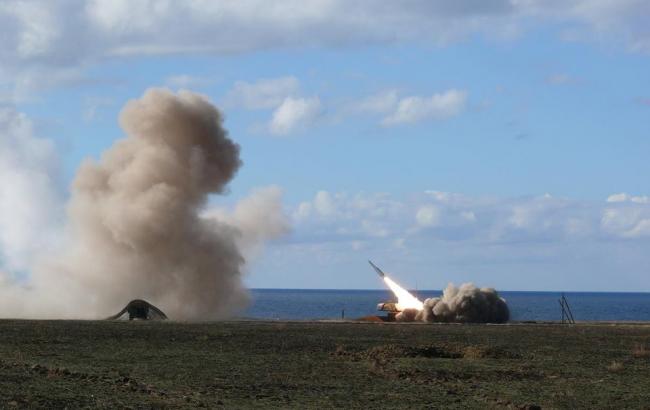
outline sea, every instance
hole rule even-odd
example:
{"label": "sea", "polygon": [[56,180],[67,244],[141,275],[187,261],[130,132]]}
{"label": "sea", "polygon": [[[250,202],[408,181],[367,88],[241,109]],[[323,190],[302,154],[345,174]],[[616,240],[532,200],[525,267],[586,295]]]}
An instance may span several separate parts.
{"label": "sea", "polygon": [[[385,314],[376,310],[378,303],[391,300],[393,295],[386,290],[258,289],[251,289],[252,303],[242,317],[253,319],[282,320],[316,320],[353,319],[375,314]],[[564,294],[576,321],[650,321],[650,293],[578,292],[565,292]],[[498,294],[505,299],[509,307],[512,321],[558,321],[562,318],[559,300],[561,293],[555,292],[507,291],[503,291]],[[416,291],[415,295],[422,300],[441,295],[442,291]]]}

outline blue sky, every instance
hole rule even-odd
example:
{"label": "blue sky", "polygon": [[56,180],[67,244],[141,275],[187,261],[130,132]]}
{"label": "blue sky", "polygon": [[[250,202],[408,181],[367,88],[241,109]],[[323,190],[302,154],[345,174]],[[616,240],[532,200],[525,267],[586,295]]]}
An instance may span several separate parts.
{"label": "blue sky", "polygon": [[[650,32],[646,24],[650,7],[643,1],[517,1],[393,2],[380,6],[364,1],[330,1],[277,1],[274,6],[253,1],[174,4],[156,0],[129,7],[127,2],[7,2],[0,7],[0,30],[9,45],[0,54],[0,97],[3,108],[31,123],[30,138],[53,141],[52,157],[62,172],[55,182],[63,205],[76,169],[84,158],[97,157],[123,135],[117,120],[122,106],[151,87],[186,88],[206,95],[223,111],[230,136],[242,146],[244,166],[230,186],[230,194],[212,198],[209,207],[232,207],[256,188],[274,185],[283,190],[283,208],[292,230],[273,241],[249,263],[246,283],[254,287],[334,288],[374,288],[382,286],[365,262],[369,257],[410,287],[440,289],[448,282],[467,282],[509,290],[650,290],[650,160]],[[8,152],[13,129],[7,114],[0,129]],[[5,241],[5,270],[12,258]],[[12,224],[16,217],[6,216],[4,224]]]}

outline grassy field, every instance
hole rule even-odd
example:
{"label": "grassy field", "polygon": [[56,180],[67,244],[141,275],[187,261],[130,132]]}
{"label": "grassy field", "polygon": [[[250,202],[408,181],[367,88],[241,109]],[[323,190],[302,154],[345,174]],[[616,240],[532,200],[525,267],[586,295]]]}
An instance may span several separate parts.
{"label": "grassy field", "polygon": [[496,325],[456,325],[278,322],[231,322],[200,324],[162,322],[11,321],[0,321],[0,407],[95,408],[203,407],[244,408],[548,408],[650,408],[650,325],[606,324],[550,325],[532,324]]}

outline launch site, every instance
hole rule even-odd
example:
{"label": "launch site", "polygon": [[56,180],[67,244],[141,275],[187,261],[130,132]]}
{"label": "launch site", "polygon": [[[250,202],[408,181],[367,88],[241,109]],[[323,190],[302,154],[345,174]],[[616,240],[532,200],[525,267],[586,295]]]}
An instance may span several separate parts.
{"label": "launch site", "polygon": [[648,409],[650,400],[650,53],[650,3],[640,0],[302,0],[129,1],[125,0],[2,0],[0,8],[0,409],[154,408],[423,409]]}

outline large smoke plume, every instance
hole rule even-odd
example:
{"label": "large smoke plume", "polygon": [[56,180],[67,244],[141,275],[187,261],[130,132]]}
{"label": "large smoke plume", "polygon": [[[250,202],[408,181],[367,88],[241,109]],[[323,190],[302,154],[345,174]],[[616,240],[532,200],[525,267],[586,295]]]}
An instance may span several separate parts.
{"label": "large smoke plume", "polygon": [[450,283],[444,291],[441,297],[429,298],[424,301],[423,309],[419,311],[409,309],[397,314],[396,320],[401,321],[448,322],[467,323],[506,323],[509,319],[509,309],[504,299],[499,296],[494,288],[478,288],[471,283],[465,283],[457,287]]}
{"label": "large smoke plume", "polygon": [[101,317],[117,311],[131,299],[144,298],[157,305],[175,319],[203,320],[224,318],[241,309],[247,303],[247,293],[241,281],[245,253],[257,248],[261,242],[286,230],[286,221],[282,213],[279,190],[275,187],[259,191],[236,207],[234,212],[206,212],[204,208],[209,195],[223,193],[241,165],[238,145],[231,140],[223,127],[221,113],[203,97],[186,91],[175,94],[163,89],[150,89],[142,98],[128,102],[120,116],[120,123],[127,135],[103,154],[99,161],[88,160],[82,164],[73,183],[63,250],[45,259],[34,268],[29,282],[10,291],[13,302],[23,297],[37,303],[38,308],[0,303],[3,315],[65,317]]}

